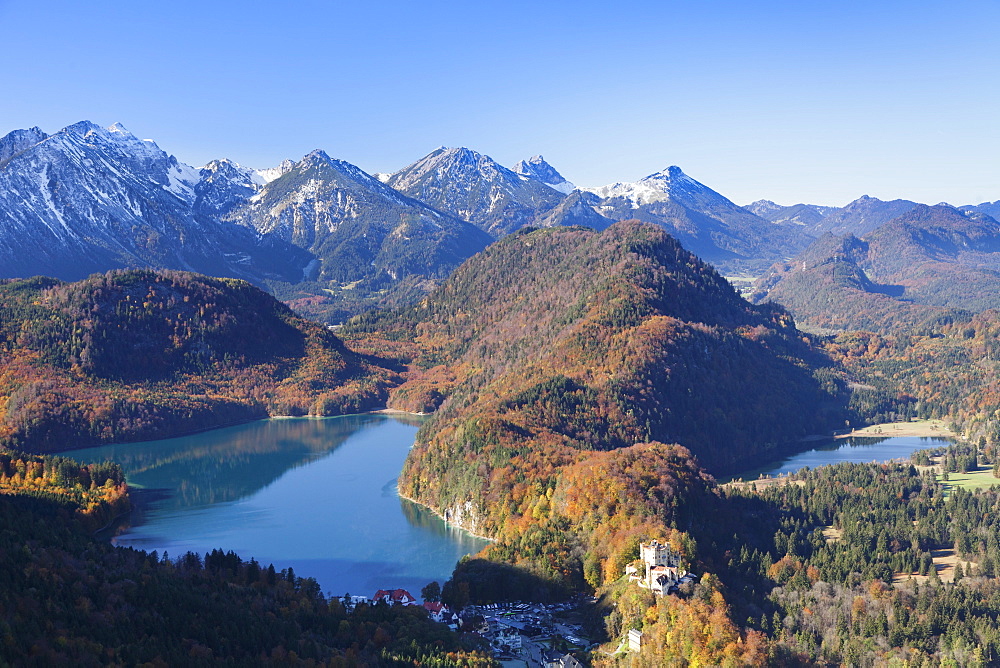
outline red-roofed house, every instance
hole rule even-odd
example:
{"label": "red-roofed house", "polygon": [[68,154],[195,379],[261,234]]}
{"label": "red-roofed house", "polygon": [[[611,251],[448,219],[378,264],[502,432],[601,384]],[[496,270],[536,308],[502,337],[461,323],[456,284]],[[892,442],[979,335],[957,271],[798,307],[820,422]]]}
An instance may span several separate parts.
{"label": "red-roofed house", "polygon": [[446,604],[439,602],[428,601],[423,603],[423,607],[427,610],[431,618],[436,622],[451,623],[456,619],[456,615],[454,615]]}
{"label": "red-roofed house", "polygon": [[417,600],[407,591],[403,589],[396,589],[394,590],[378,590],[372,598],[372,601],[376,603],[380,600],[392,605],[418,605]]}

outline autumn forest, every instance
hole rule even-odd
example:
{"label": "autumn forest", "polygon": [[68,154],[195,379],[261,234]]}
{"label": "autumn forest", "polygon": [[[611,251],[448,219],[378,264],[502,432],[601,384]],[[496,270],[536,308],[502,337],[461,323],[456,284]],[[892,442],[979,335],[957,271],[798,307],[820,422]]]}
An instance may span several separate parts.
{"label": "autumn forest", "polygon": [[[73,283],[38,277],[0,283],[0,659],[12,665],[192,665],[485,666],[496,665],[475,639],[430,622],[422,610],[363,604],[352,610],[321,593],[315,580],[228,551],[170,556],[113,547],[95,533],[129,510],[129,491],[120,467],[74,463],[73,448],[172,436],[276,415],[344,415],[386,407],[427,414],[399,479],[399,492],[494,542],[457,566],[441,597],[454,606],[510,600],[559,601],[580,593],[595,597],[587,612],[595,646],[578,657],[592,666],[737,665],[1000,665],[1000,490],[948,486],[945,472],[993,468],[1000,458],[1000,312],[921,311],[880,301],[867,329],[802,331],[790,311],[773,301],[754,305],[659,226],[626,220],[599,231],[581,227],[525,228],[475,254],[419,301],[357,315],[335,330],[306,319],[249,282],[172,271],[118,270]],[[951,449],[884,464],[843,464],[798,472],[780,484],[717,484],[718,479],[806,447],[804,439],[858,425],[940,418],[956,439]],[[639,557],[639,544],[654,538],[670,545],[697,579],[662,597],[628,584],[624,569]],[[644,631],[639,653],[614,652],[630,629]],[[954,554],[957,565],[949,578],[938,577],[935,560],[943,550]]]}

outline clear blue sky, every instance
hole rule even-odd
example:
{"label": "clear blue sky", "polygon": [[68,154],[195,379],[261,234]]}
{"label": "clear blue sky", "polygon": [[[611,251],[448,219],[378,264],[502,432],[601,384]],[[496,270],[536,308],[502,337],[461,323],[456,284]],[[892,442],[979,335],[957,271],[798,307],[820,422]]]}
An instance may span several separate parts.
{"label": "clear blue sky", "polygon": [[6,64],[0,84],[0,132],[37,125],[49,133],[84,118],[107,126],[117,121],[193,166],[224,156],[253,167],[268,167],[319,147],[370,172],[396,170],[440,146],[468,146],[509,165],[539,152],[578,186],[634,180],[673,164],[740,204],[757,199],[842,205],[862,195],[964,204],[1000,199],[1000,0],[937,2],[849,2],[575,1],[436,2],[432,0],[262,3],[219,0],[148,2],[0,0],[0,24]]}

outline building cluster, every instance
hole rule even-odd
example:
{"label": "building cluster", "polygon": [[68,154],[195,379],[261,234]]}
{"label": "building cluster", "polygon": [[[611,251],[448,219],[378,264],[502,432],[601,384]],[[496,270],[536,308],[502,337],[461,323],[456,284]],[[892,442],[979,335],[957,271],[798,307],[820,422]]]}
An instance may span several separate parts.
{"label": "building cluster", "polygon": [[[370,598],[363,596],[353,596],[345,597],[344,604],[351,608],[360,603],[373,604],[383,602],[389,605],[416,606],[421,605],[414,596],[404,589],[395,589],[391,590],[379,590]],[[454,630],[458,629],[459,617],[447,605],[438,601],[428,601],[421,604],[434,621],[447,624]]]}
{"label": "building cluster", "polygon": [[692,578],[680,565],[680,555],[668,545],[659,543],[656,539],[646,543],[640,544],[640,558],[641,564],[629,564],[625,570],[630,582],[636,582],[640,586],[660,595],[666,594],[677,588],[680,583]]}
{"label": "building cluster", "polygon": [[[427,601],[422,604],[432,619],[456,630],[461,629],[478,635],[488,642],[496,657],[520,656],[546,668],[582,668],[582,664],[572,654],[548,649],[553,639],[557,639],[569,646],[585,648],[592,644],[583,637],[581,626],[555,620],[552,614],[572,611],[580,602],[567,602],[558,604],[522,603],[518,602],[502,604],[470,605],[461,610],[461,617],[440,601]],[[350,608],[362,603],[371,605],[382,603],[389,605],[412,606],[422,605],[405,589],[377,590],[371,598],[363,596],[344,596],[344,604]]]}
{"label": "building cluster", "polygon": [[522,603],[511,603],[480,606],[470,606],[463,611],[481,619],[482,623],[475,631],[491,644],[495,657],[520,657],[533,665],[540,665],[544,668],[575,668],[582,665],[572,654],[549,649],[554,641],[573,647],[586,648],[592,644],[584,638],[581,626],[556,619],[553,615],[576,609],[579,603],[567,602],[558,604]]}

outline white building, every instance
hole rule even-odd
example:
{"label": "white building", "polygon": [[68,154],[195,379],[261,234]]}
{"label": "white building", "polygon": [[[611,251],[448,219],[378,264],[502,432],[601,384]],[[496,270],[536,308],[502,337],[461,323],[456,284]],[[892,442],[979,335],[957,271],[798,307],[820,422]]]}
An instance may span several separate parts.
{"label": "white building", "polygon": [[518,649],[522,647],[522,638],[516,629],[509,627],[500,627],[494,637],[493,644],[496,646],[505,646],[511,649]]}
{"label": "white building", "polygon": [[434,602],[428,601],[422,605],[428,612],[430,618],[439,623],[453,624],[458,622],[457,614],[456,616],[447,605],[440,602]]}
{"label": "white building", "polygon": [[661,596],[677,585],[680,580],[686,573],[680,566],[680,557],[668,544],[660,544],[656,539],[650,542],[640,544],[640,557],[642,561],[642,574],[636,565],[630,565],[625,568],[630,582],[637,582],[640,587],[646,588]]}
{"label": "white building", "polygon": [[563,654],[553,650],[543,653],[543,664],[545,668],[583,668],[583,664],[571,654]]}

